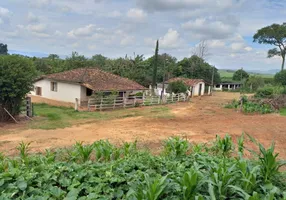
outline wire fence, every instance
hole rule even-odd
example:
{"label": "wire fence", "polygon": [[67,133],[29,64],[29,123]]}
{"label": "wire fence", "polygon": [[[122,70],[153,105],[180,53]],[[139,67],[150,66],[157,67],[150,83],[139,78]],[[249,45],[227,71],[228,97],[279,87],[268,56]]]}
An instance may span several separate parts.
{"label": "wire fence", "polygon": [[177,95],[164,96],[162,100],[159,96],[131,96],[126,98],[124,97],[100,97],[98,98],[94,97],[89,99],[88,102],[88,111],[97,110],[101,110],[99,111],[106,110],[125,108],[128,108],[144,106],[148,106],[164,104],[168,104],[178,102],[183,102],[187,100],[187,96],[184,94],[175,94]]}

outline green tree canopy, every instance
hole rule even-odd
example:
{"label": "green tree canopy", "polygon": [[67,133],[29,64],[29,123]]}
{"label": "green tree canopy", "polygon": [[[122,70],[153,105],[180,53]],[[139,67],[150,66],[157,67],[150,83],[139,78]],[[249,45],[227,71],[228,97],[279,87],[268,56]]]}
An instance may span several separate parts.
{"label": "green tree canopy", "polygon": [[8,55],[8,48],[7,44],[0,43],[0,55]]}
{"label": "green tree canopy", "polygon": [[92,56],[91,60],[92,60],[94,65],[102,67],[104,67],[106,63],[107,58],[104,56],[100,54],[95,54],[97,55]]}
{"label": "green tree canopy", "polygon": [[285,69],[284,68],[285,63],[286,45],[286,23],[282,23],[284,24],[273,24],[270,26],[265,27],[258,30],[256,34],[253,36],[254,42],[259,42],[257,43],[261,44],[273,45],[277,47],[273,49],[268,50],[268,57],[270,58],[276,56],[280,56],[282,57],[282,61],[281,70]]}
{"label": "green tree canopy", "polygon": [[255,91],[259,88],[264,86],[265,85],[264,80],[261,76],[257,76],[253,75],[255,76],[250,76],[247,81],[246,83],[246,87],[250,88],[251,91]]}
{"label": "green tree canopy", "polygon": [[0,56],[0,121],[4,121],[10,118],[4,110],[5,107],[13,116],[19,114],[22,101],[26,94],[31,90],[33,81],[36,75],[36,70],[31,60],[26,58],[13,55],[9,56]]}
{"label": "green tree canopy", "polygon": [[233,78],[231,78],[235,81],[241,81],[249,78],[249,74],[245,71],[243,69],[239,69],[241,70],[237,70],[233,75]]}
{"label": "green tree canopy", "polygon": [[174,75],[177,77],[184,77],[194,79],[204,79],[206,82],[211,83],[212,81],[212,76],[214,71],[214,83],[218,83],[221,81],[220,76],[217,69],[206,62],[201,58],[195,55],[194,55],[189,58],[185,58],[182,60],[178,62],[177,67],[174,71]]}
{"label": "green tree canopy", "polygon": [[275,75],[274,78],[275,82],[283,86],[284,87],[286,87],[286,70],[284,70],[280,72]]}
{"label": "green tree canopy", "polygon": [[187,93],[185,92],[189,89],[188,88],[183,81],[174,81],[176,82],[172,82],[168,84],[167,91],[170,93],[176,93],[174,94],[183,93]]}

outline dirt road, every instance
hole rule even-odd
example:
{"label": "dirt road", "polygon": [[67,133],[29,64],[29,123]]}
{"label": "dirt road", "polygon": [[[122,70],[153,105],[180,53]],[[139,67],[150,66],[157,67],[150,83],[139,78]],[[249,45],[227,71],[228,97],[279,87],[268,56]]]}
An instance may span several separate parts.
{"label": "dirt road", "polygon": [[77,141],[82,141],[90,143],[100,139],[107,139],[116,144],[119,144],[124,141],[133,141],[137,139],[141,145],[149,147],[155,151],[157,151],[163,140],[171,136],[178,135],[186,137],[192,142],[208,142],[214,139],[217,134],[222,136],[228,133],[233,136],[239,136],[242,132],[246,132],[256,138],[263,144],[269,146],[273,140],[276,142],[276,150],[280,153],[280,157],[286,158],[286,117],[279,116],[278,114],[260,115],[245,115],[230,109],[223,109],[222,104],[234,98],[238,98],[239,94],[229,93],[217,93],[213,96],[192,99],[192,103],[180,103],[173,105],[168,105],[174,115],[174,119],[162,118],[155,119],[144,116],[104,121],[76,126],[64,129],[50,130],[20,130],[16,133],[0,135],[0,151],[10,154],[15,154],[15,148],[20,141],[28,142],[32,141],[31,147],[34,152],[43,150],[47,148],[63,147],[72,145]]}

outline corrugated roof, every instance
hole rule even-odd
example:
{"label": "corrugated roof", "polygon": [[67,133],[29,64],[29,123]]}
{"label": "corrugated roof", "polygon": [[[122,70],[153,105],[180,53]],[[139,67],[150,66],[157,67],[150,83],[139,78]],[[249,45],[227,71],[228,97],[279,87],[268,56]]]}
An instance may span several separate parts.
{"label": "corrugated roof", "polygon": [[60,81],[72,82],[73,83],[78,83],[82,85],[95,91],[109,91],[116,90],[120,91],[131,90],[143,90],[148,89],[134,81],[119,76],[108,72],[103,71],[97,68],[77,68],[79,69],[75,69],[63,72],[47,75],[46,75],[40,78],[45,78]]}
{"label": "corrugated roof", "polygon": [[179,78],[173,78],[168,80],[168,83],[179,81],[185,82],[184,83],[188,86],[194,86],[199,83],[202,82],[206,83],[205,82],[203,79],[193,79],[183,78],[177,77]]}

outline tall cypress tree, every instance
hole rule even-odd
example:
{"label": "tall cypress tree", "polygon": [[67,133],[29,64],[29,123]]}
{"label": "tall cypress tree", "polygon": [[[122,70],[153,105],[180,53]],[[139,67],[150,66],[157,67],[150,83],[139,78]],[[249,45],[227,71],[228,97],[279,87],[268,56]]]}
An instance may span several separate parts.
{"label": "tall cypress tree", "polygon": [[154,90],[156,86],[157,82],[157,75],[158,61],[159,45],[159,40],[157,40],[156,45],[154,60],[153,65],[153,73],[152,88],[153,93],[154,95]]}

